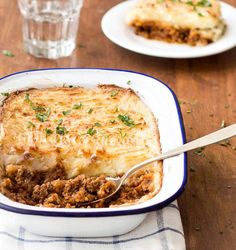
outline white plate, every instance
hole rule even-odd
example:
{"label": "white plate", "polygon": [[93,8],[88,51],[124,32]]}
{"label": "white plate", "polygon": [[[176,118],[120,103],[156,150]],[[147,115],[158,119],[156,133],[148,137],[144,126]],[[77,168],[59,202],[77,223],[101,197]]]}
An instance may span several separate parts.
{"label": "white plate", "polygon": [[[125,207],[107,208],[51,208],[31,206],[15,202],[0,194],[0,209],[4,209],[7,216],[14,218],[15,224],[21,225],[29,231],[38,234],[49,236],[69,236],[92,237],[116,235],[123,234],[131,230],[141,223],[145,217],[147,212],[161,208],[177,198],[183,190],[186,182],[187,167],[186,166],[186,153],[169,159],[164,160],[164,170],[163,185],[159,193],[151,199],[143,203]],[[69,85],[89,87],[93,87],[100,83],[107,84],[115,84],[121,87],[134,89],[149,107],[158,121],[161,144],[163,152],[183,144],[185,138],[180,109],[176,98],[173,92],[164,84],[157,79],[138,73],[128,71],[105,69],[47,69],[43,70],[39,70],[20,72],[4,77],[0,81],[0,92],[12,92],[18,90],[32,87],[39,88],[61,86],[66,83]],[[131,81],[131,85],[127,85],[127,81]]]}
{"label": "white plate", "polygon": [[236,46],[236,9],[228,4],[221,2],[222,11],[222,15],[227,25],[226,33],[217,41],[213,43],[206,46],[200,47],[194,47],[186,45],[178,44],[173,44],[154,40],[150,40],[137,35],[133,32],[135,31],[125,23],[125,17],[128,11],[134,7],[138,0],[130,0],[121,3],[115,6],[108,11],[104,16],[101,23],[101,26],[104,33],[111,41],[120,46],[129,50],[146,55],[169,58],[191,58],[202,57],[217,54],[230,49]]}

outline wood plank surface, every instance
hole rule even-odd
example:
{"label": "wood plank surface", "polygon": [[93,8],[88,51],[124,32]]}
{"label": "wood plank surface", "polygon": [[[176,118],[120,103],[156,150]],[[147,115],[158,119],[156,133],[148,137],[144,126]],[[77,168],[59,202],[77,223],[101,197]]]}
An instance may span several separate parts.
{"label": "wood plank surface", "polygon": [[[164,59],[141,55],[128,51],[115,45],[104,36],[100,27],[101,18],[108,9],[122,1],[118,0],[85,0],[81,16],[76,49],[71,57],[55,60],[49,60],[34,58],[23,51],[21,28],[21,18],[15,0],[0,0],[0,22],[1,26],[0,39],[0,50],[6,49],[12,51],[16,57],[6,57],[0,53],[0,77],[18,71],[29,69],[53,67],[100,67],[126,69],[143,72],[158,78],[167,83],[175,92],[181,102],[181,107],[188,141],[220,128],[223,120],[228,125],[236,122],[236,48],[218,55],[197,59],[186,59],[182,60]],[[188,153],[188,181],[185,192],[178,199],[185,234],[187,249],[192,250],[227,250],[236,249],[236,197],[235,193],[236,185],[236,139],[231,139],[228,146],[216,145],[208,147],[201,153],[192,152]],[[236,0],[228,0],[227,2],[236,7]]]}

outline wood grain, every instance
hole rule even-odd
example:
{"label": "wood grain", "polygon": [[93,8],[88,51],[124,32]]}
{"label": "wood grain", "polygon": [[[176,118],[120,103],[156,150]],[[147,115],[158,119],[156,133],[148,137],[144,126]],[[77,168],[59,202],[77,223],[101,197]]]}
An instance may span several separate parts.
{"label": "wood grain", "polygon": [[[0,0],[0,21],[1,25],[0,40],[0,50],[6,49],[12,51],[16,56],[11,58],[0,54],[0,77],[16,71],[36,68],[59,67],[102,67],[128,69],[149,74],[160,79],[165,82],[174,90],[181,102],[181,107],[183,114],[187,137],[188,141],[220,128],[223,119],[226,124],[236,123],[236,48],[218,55],[197,59],[180,60],[164,59],[141,55],[128,51],[113,44],[101,33],[100,22],[103,15],[109,8],[122,1],[118,0],[85,0],[80,22],[77,48],[71,57],[60,59],[55,61],[35,58],[25,53],[22,48],[21,27],[21,18],[17,8],[16,1]],[[193,152],[188,153],[188,183],[185,191],[178,200],[180,208],[186,240],[187,249],[195,250],[224,249],[236,249],[236,235],[235,231],[236,223],[236,201],[235,197],[236,179],[236,140],[232,139],[227,147],[219,145],[215,145],[205,149],[202,155],[198,155]],[[236,0],[226,1],[236,7]]]}

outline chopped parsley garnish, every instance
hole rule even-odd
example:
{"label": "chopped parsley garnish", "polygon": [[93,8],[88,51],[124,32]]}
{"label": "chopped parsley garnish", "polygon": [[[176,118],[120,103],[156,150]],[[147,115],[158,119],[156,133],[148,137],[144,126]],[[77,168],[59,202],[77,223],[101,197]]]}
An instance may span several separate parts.
{"label": "chopped parsley garnish", "polygon": [[128,80],[130,81],[126,81],[128,82],[125,84],[130,85],[131,85],[131,80]]}
{"label": "chopped parsley garnish", "polygon": [[89,115],[90,114],[94,111],[93,110],[91,107],[88,111]]}
{"label": "chopped parsley garnish", "polygon": [[191,1],[187,1],[186,4],[193,6],[194,5],[192,1],[190,0]]}
{"label": "chopped parsley garnish", "polygon": [[82,103],[78,103],[80,104],[74,104],[72,108],[75,109],[81,109],[82,107]]}
{"label": "chopped parsley garnish", "polygon": [[26,101],[30,102],[30,98],[28,93],[26,93],[25,98]]}
{"label": "chopped parsley garnish", "polygon": [[202,0],[198,2],[197,1],[196,6],[203,7],[210,7],[213,5],[207,0]]}
{"label": "chopped parsley garnish", "polygon": [[92,137],[95,133],[96,134],[97,131],[92,128],[94,127],[90,128],[87,130],[87,134],[91,135]]}
{"label": "chopped parsley garnish", "polygon": [[118,93],[118,91],[116,90],[112,90],[114,91],[111,91],[110,95],[111,97],[115,97]]}
{"label": "chopped parsley garnish", "polygon": [[35,115],[37,119],[41,122],[45,122],[48,118],[48,116],[44,114],[38,113]]}
{"label": "chopped parsley garnish", "polygon": [[34,105],[30,98],[29,94],[27,92],[25,95],[25,100],[29,103],[31,107],[35,112],[35,116],[39,121],[44,122],[47,120],[51,113],[51,108],[49,108],[39,105]]}
{"label": "chopped parsley garnish", "polygon": [[35,128],[35,124],[33,122],[29,121],[28,124],[27,128]]}
{"label": "chopped parsley garnish", "polygon": [[202,13],[198,12],[198,16],[203,17],[204,15]]}
{"label": "chopped parsley garnish", "polygon": [[46,108],[42,107],[41,111],[43,111],[43,113],[36,113],[38,112],[37,110],[35,115],[38,120],[42,122],[45,122],[47,120],[51,113],[51,108]]}
{"label": "chopped parsley garnish", "polygon": [[116,122],[116,120],[112,119],[114,120],[110,120],[110,122],[111,124],[115,124]]}
{"label": "chopped parsley garnish", "polygon": [[11,51],[7,50],[2,50],[2,54],[9,57],[14,57],[15,56]]}
{"label": "chopped parsley garnish", "polygon": [[67,111],[62,111],[62,114],[65,116],[71,113],[71,110],[65,110]]}
{"label": "chopped parsley garnish", "polygon": [[121,129],[119,129],[119,132],[122,138],[123,138],[128,134],[126,132]]}
{"label": "chopped parsley garnish", "polygon": [[31,106],[34,111],[39,112],[45,112],[48,110],[44,107],[39,105],[37,106],[31,105],[33,106]]}
{"label": "chopped parsley garnish", "polygon": [[56,129],[56,133],[60,135],[64,135],[69,132],[67,130],[66,128],[61,126],[57,126]]}
{"label": "chopped parsley garnish", "polygon": [[63,121],[63,119],[59,119],[57,122],[58,125],[61,125]]}
{"label": "chopped parsley garnish", "polygon": [[10,94],[6,92],[5,93],[1,93],[2,96],[4,96],[8,97]]}
{"label": "chopped parsley garnish", "polygon": [[130,116],[126,114],[124,115],[119,114],[118,117],[126,126],[133,127],[135,126],[134,120],[133,120],[129,117]]}
{"label": "chopped parsley garnish", "polygon": [[101,127],[101,124],[99,122],[97,122],[93,124],[95,125],[93,126]]}
{"label": "chopped parsley garnish", "polygon": [[54,133],[53,132],[51,129],[45,128],[46,135],[50,135]]}

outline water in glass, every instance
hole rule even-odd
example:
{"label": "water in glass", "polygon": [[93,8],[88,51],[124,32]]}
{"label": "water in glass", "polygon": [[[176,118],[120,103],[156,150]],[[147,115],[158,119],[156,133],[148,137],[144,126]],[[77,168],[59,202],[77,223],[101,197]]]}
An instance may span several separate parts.
{"label": "water in glass", "polygon": [[41,57],[55,59],[62,57],[69,56],[72,52],[76,45],[76,37],[78,26],[80,11],[83,1],[84,0],[18,0],[19,7],[23,18],[23,37],[25,50],[36,57]]}

